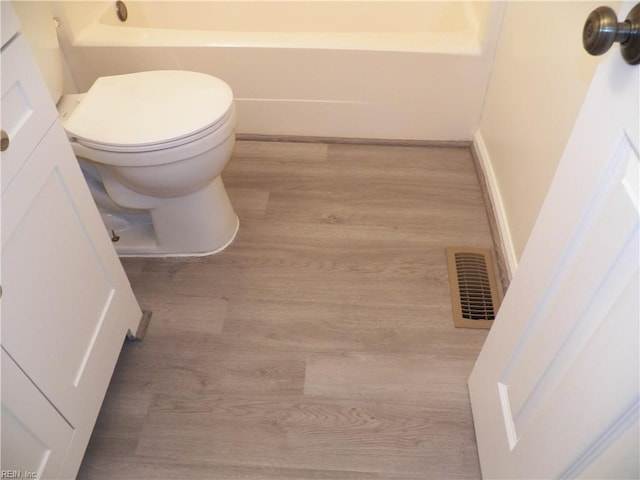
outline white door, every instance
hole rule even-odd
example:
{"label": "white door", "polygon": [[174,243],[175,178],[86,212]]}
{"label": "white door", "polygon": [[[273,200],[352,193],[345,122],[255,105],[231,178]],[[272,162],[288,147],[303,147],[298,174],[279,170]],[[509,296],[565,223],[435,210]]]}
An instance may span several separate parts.
{"label": "white door", "polygon": [[[598,68],[521,261],[469,381],[469,386],[482,473],[485,478],[535,479],[566,478],[639,478],[639,284],[639,112],[640,66],[630,66],[623,61],[616,45]],[[631,4],[617,16],[625,18]]]}

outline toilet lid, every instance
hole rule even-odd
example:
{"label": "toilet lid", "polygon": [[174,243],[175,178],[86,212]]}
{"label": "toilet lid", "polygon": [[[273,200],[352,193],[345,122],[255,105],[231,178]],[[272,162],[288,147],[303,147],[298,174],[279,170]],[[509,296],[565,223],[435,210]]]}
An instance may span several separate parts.
{"label": "toilet lid", "polygon": [[218,78],[203,73],[184,71],[152,71],[98,78],[66,122],[65,127],[69,136],[95,144],[120,147],[138,147],[162,144],[192,135],[213,125],[229,111],[233,101],[233,94],[229,86]]}

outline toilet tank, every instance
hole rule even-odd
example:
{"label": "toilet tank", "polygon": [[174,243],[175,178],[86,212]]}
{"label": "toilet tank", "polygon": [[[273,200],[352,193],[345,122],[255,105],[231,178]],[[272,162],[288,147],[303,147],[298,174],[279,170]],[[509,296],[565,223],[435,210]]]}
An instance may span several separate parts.
{"label": "toilet tank", "polygon": [[43,76],[54,103],[58,103],[63,91],[64,78],[62,54],[56,32],[57,22],[54,18],[52,2],[42,1],[35,2],[27,1],[13,1],[12,4],[21,24],[20,30],[26,39]]}

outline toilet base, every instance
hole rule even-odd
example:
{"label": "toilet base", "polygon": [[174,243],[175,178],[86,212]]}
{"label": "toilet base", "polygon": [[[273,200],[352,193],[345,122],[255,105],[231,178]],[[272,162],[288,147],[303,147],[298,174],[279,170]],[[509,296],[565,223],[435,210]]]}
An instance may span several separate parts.
{"label": "toilet base", "polygon": [[187,196],[169,199],[150,211],[137,213],[101,211],[103,220],[118,255],[124,257],[155,257],[202,256],[214,254],[223,250],[233,242],[239,228],[239,220],[232,206],[219,175],[208,187]]}
{"label": "toilet base", "polygon": [[116,232],[119,237],[118,242],[114,242],[115,250],[119,257],[177,257],[206,256],[215,254],[220,252],[227,248],[233,241],[239,229],[239,222],[238,220],[232,236],[227,243],[211,251],[186,253],[168,252],[164,252],[160,249],[155,241],[155,236],[151,224],[142,225],[138,225],[123,232]]}

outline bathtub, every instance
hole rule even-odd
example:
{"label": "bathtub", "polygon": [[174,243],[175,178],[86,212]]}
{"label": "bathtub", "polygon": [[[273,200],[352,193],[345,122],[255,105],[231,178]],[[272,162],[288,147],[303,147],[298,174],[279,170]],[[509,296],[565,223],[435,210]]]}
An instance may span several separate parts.
{"label": "bathtub", "polygon": [[125,23],[117,18],[113,2],[57,2],[56,11],[61,24],[59,34],[68,69],[68,90],[86,91],[97,77],[153,69],[182,69],[199,71],[221,77],[234,89],[238,114],[237,132],[249,134],[423,140],[470,140],[477,128],[502,14],[502,2],[453,1],[297,0],[222,0],[218,1],[127,2],[129,17]]}

